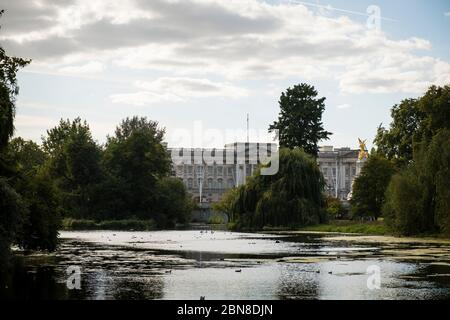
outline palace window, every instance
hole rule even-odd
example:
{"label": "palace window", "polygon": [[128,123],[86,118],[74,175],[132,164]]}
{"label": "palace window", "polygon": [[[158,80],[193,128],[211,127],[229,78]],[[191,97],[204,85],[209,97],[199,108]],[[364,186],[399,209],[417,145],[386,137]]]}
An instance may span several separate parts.
{"label": "palace window", "polygon": [[207,187],[210,189],[214,188],[213,187],[213,182],[212,178],[209,178],[207,181]]}

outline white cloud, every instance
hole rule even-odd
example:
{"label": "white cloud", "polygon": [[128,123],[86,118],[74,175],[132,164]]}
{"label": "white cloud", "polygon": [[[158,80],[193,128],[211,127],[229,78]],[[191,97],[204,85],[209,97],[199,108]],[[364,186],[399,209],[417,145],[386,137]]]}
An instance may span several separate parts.
{"label": "white cloud", "polygon": [[340,104],[342,105],[338,105],[337,108],[340,109],[348,109],[352,107],[350,104]]}
{"label": "white cloud", "polygon": [[450,17],[450,12],[445,12],[444,15],[448,17]]}
{"label": "white cloud", "polygon": [[197,98],[216,97],[238,98],[243,97],[248,95],[248,91],[228,83],[217,82],[213,82],[207,79],[199,79],[183,77],[163,77],[151,82],[141,81],[136,82],[135,86],[142,91],[131,93],[124,93],[111,95],[111,101],[114,103],[121,103],[141,106],[143,105],[161,102],[179,102]]}
{"label": "white cloud", "polygon": [[100,73],[104,71],[105,67],[103,64],[97,61],[92,61],[82,65],[66,66],[59,69],[59,71],[64,73],[81,74],[91,74]]}
{"label": "white cloud", "polygon": [[[430,84],[444,84],[450,77],[450,63],[425,55],[432,47],[428,40],[417,38],[394,40],[380,31],[368,30],[364,23],[357,22],[346,16],[331,17],[317,14],[303,5],[272,4],[255,0],[139,0],[109,1],[93,0],[89,1],[65,0],[70,4],[60,7],[44,3],[50,10],[44,10],[24,0],[18,0],[14,6],[30,15],[34,10],[40,14],[28,28],[17,23],[11,25],[13,31],[0,36],[4,47],[13,53],[32,58],[39,68],[77,72],[88,70],[96,67],[86,65],[86,61],[101,61],[106,65],[119,66],[123,68],[156,70],[165,73],[172,78],[223,78],[229,81],[236,79],[283,79],[294,77],[307,79],[336,78],[343,92],[359,93],[368,92],[422,92]],[[195,97],[191,93],[181,96],[166,92],[162,94],[151,90],[142,90],[127,96],[134,101],[171,101]],[[123,95],[114,95],[115,101],[127,97]],[[7,19],[1,31],[9,29]]]}

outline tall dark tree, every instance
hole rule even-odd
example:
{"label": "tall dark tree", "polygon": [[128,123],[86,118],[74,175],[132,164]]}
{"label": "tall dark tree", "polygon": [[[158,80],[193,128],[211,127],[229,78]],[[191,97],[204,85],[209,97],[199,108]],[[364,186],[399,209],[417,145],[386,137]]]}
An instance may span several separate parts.
{"label": "tall dark tree", "polygon": [[[15,101],[15,97],[18,93],[17,79],[16,75],[19,69],[27,65],[31,61],[20,58],[8,56],[2,47],[0,47],[0,277],[7,260],[9,256],[10,246],[16,236],[18,228],[22,222],[22,219],[26,212],[26,205],[21,197],[12,187],[7,179],[1,175],[12,175],[14,171],[7,167],[5,157],[5,150],[14,131]],[[0,9],[0,17],[3,15],[4,11]]]}
{"label": "tall dark tree", "polygon": [[102,174],[100,165],[101,151],[97,144],[93,139],[88,124],[77,117],[74,121],[66,120],[61,120],[59,125],[47,131],[47,135],[43,140],[43,147],[50,159],[48,165],[48,171],[55,181],[60,193],[66,212],[78,217],[86,217],[92,214],[93,206],[91,199],[91,193],[96,183],[99,183]]}
{"label": "tall dark tree", "polygon": [[[7,55],[2,47],[0,47],[0,151],[6,146],[9,139],[13,134],[14,130],[15,102],[15,97],[18,93],[19,89],[17,83],[16,75],[19,69],[25,66],[32,61],[16,57],[11,57]],[[0,10],[0,18],[3,14],[5,10]]]}
{"label": "tall dark tree", "polygon": [[279,101],[280,111],[278,119],[269,128],[269,133],[278,130],[280,146],[292,149],[298,147],[302,148],[311,155],[316,156],[318,152],[318,145],[319,141],[328,139],[331,133],[324,130],[322,120],[322,115],[325,109],[325,97],[317,98],[318,93],[313,86],[303,83],[286,90],[287,91],[282,93]]}
{"label": "tall dark tree", "polygon": [[321,223],[326,221],[325,204],[323,193],[325,183],[322,175],[314,158],[298,148],[294,149],[282,148],[280,152],[280,169],[278,173],[272,176],[264,176],[258,171],[250,178],[247,183],[232,191],[223,200],[223,206],[230,208],[229,214],[237,224],[238,228],[255,229],[260,229],[265,226],[279,226],[292,228]]}
{"label": "tall dark tree", "polygon": [[394,230],[404,234],[415,234],[440,232],[450,234],[450,195],[449,191],[450,183],[450,85],[440,87],[432,86],[417,102],[417,107],[421,114],[421,119],[417,128],[413,135],[412,160],[401,172],[393,177],[386,194],[386,202],[384,208],[384,214],[388,223]]}
{"label": "tall dark tree", "polygon": [[373,217],[378,218],[382,213],[382,209],[385,199],[385,193],[391,178],[395,171],[393,163],[389,160],[380,155],[372,154],[367,161],[361,171],[361,174],[356,178],[354,182],[351,202],[353,215],[360,217]]}
{"label": "tall dark tree", "polygon": [[149,120],[145,118],[134,117],[125,119],[116,130],[115,136],[109,137],[107,143],[103,161],[106,170],[110,178],[113,179],[115,184],[121,187],[119,191],[114,188],[109,192],[116,193],[111,195],[115,200],[116,206],[113,210],[120,215],[133,215],[143,218],[152,218],[158,208],[156,203],[157,195],[157,184],[158,180],[169,175],[171,164],[170,155],[162,143],[164,135],[164,129],[159,128],[157,122]]}
{"label": "tall dark tree", "polygon": [[394,161],[397,165],[402,166],[406,165],[412,161],[413,155],[413,139],[419,128],[420,124],[424,117],[424,112],[420,110],[418,100],[416,99],[405,99],[399,105],[394,105],[391,111],[392,122],[388,130],[380,125],[377,132],[374,142],[377,147],[377,151],[388,159]]}
{"label": "tall dark tree", "polygon": [[441,87],[433,86],[429,88],[425,94],[418,99],[408,99],[404,100],[399,104],[394,106],[391,111],[392,121],[388,130],[380,126],[374,142],[377,147],[377,152],[392,160],[399,166],[404,166],[410,163],[413,159],[414,147],[424,140],[430,142],[433,137],[440,130],[444,128],[450,129],[450,85]]}

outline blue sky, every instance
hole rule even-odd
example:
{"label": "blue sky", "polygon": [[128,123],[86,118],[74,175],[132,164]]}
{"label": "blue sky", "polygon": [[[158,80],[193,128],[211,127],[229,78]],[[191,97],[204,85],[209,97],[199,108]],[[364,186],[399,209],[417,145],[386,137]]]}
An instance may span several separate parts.
{"label": "blue sky", "polygon": [[[141,115],[158,121],[167,129],[167,141],[174,146],[220,146],[233,140],[245,140],[246,114],[250,114],[250,140],[268,140],[264,133],[279,112],[277,100],[282,90],[300,82],[313,84],[321,96],[326,96],[325,128],[334,133],[330,140],[321,144],[356,147],[358,136],[372,141],[378,124],[390,122],[389,108],[403,98],[419,96],[429,85],[450,83],[450,15],[450,1],[401,0],[391,1],[317,1],[301,2],[244,0],[238,1],[200,0],[170,1],[86,1],[64,0],[64,6],[42,0],[39,4],[22,1],[0,1],[0,7],[8,10],[1,20],[0,39],[3,47],[10,53],[33,59],[33,63],[19,74],[20,94],[17,103],[16,134],[36,141],[61,118],[81,117],[89,122],[95,138],[103,143],[107,134],[112,134],[116,125],[126,116]],[[365,13],[370,5],[379,6],[382,18],[380,29],[368,28],[367,17],[346,11]]]}

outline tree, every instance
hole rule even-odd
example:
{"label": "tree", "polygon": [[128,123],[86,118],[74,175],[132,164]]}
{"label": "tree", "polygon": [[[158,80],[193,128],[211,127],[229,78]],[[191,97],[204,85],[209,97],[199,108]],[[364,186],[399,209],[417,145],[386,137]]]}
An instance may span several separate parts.
{"label": "tree", "polygon": [[18,227],[22,222],[27,211],[26,205],[21,197],[9,184],[5,178],[0,177],[0,278],[2,272],[8,261],[11,243],[16,239]]}
{"label": "tree", "polygon": [[170,156],[167,150],[162,144],[162,140],[164,136],[164,129],[158,128],[158,123],[144,118],[133,117],[125,119],[117,129],[114,137],[109,137],[104,155],[103,161],[105,169],[109,177],[114,180],[120,186],[119,190],[115,189],[111,190],[110,196],[116,198],[116,203],[121,206],[114,210],[115,214],[120,215],[134,216],[147,219],[154,218],[158,211],[157,194],[157,184],[159,180],[169,175],[171,167],[171,161]]}
{"label": "tree", "polygon": [[260,229],[265,226],[299,227],[323,222],[327,219],[324,208],[325,204],[323,194],[325,183],[322,175],[314,158],[300,149],[280,149],[280,169],[278,173],[272,176],[262,176],[259,170],[249,179],[246,185],[242,185],[234,191],[235,195],[233,214],[236,220],[238,228]]}
{"label": "tree", "polygon": [[28,177],[24,185],[27,189],[21,190],[27,206],[27,213],[25,218],[20,226],[17,237],[16,242],[19,246],[26,249],[55,251],[57,247],[58,241],[58,232],[61,220],[61,208],[56,195],[57,191],[45,170],[40,170],[32,176]]}
{"label": "tree", "polygon": [[450,229],[450,134],[450,85],[442,87],[433,86],[417,101],[417,107],[423,115],[413,137],[412,154],[412,161],[393,178],[386,194],[386,203],[383,210],[387,222],[396,232],[409,235],[413,234],[441,232],[450,235]]}
{"label": "tree", "polygon": [[56,250],[58,230],[60,222],[60,205],[56,196],[57,192],[54,187],[53,182],[48,173],[48,167],[46,166],[47,156],[39,145],[31,141],[27,141],[19,137],[11,140],[8,146],[6,154],[7,160],[15,166],[15,174],[10,180],[11,184],[20,196],[26,210],[22,214],[21,220],[17,227],[14,242],[23,248],[30,249],[47,250],[51,251]]}
{"label": "tree", "polygon": [[420,124],[424,117],[424,112],[419,109],[418,99],[405,99],[399,105],[394,105],[391,111],[391,116],[393,120],[388,131],[380,125],[374,142],[377,147],[377,152],[379,153],[388,159],[393,161],[400,166],[406,165],[412,161],[413,155],[413,138],[419,128]]}
{"label": "tree", "polygon": [[362,216],[378,218],[381,214],[383,205],[385,200],[385,193],[391,178],[395,171],[393,163],[380,155],[372,154],[368,159],[361,171],[361,173],[355,180],[353,186],[353,192],[351,201],[352,207],[353,216],[364,217]]}
{"label": "tree", "polygon": [[344,207],[342,203],[338,198],[330,197],[326,197],[326,210],[327,214],[330,219],[337,219],[341,218],[345,215],[346,215],[347,211]]}
{"label": "tree", "polygon": [[212,208],[216,211],[226,213],[229,221],[235,221],[234,212],[235,202],[237,198],[239,193],[239,189],[237,188],[232,188],[227,191],[222,197],[220,201],[212,204]]}
{"label": "tree", "polygon": [[322,115],[325,108],[325,97],[317,98],[318,93],[313,86],[302,83],[286,90],[287,91],[282,93],[279,101],[280,113],[277,121],[269,126],[269,132],[278,131],[280,146],[292,149],[298,147],[302,148],[311,155],[316,156],[318,152],[318,143],[319,141],[328,139],[331,133],[324,130],[322,120]]}
{"label": "tree", "polygon": [[37,172],[38,169],[43,166],[48,159],[47,154],[43,151],[39,145],[34,142],[30,140],[25,140],[20,137],[18,137],[11,140],[8,146],[8,152],[10,161],[20,166],[17,170],[28,173],[33,172]]}
{"label": "tree", "polygon": [[99,147],[92,137],[89,126],[86,122],[77,117],[74,121],[66,120],[61,120],[59,125],[47,131],[47,137],[43,138],[43,147],[49,157],[48,168],[49,173],[56,183],[66,212],[73,216],[83,218],[92,215],[93,205],[91,200],[92,194],[92,190],[95,184],[99,183],[102,175],[100,164],[101,156],[101,151]]}
{"label": "tree", "polygon": [[417,134],[416,140],[419,141],[425,140],[429,142],[442,129],[450,129],[450,84],[442,87],[432,86],[430,87],[423,97],[421,97],[418,103],[419,110],[425,114]]}
{"label": "tree", "polygon": [[154,218],[160,228],[174,227],[175,222],[186,223],[190,221],[190,217],[193,207],[193,203],[188,193],[182,180],[174,177],[164,177],[158,181],[157,187],[158,197],[157,201],[158,205],[158,209],[157,214]]}
{"label": "tree", "polygon": [[[18,89],[16,75],[19,69],[27,65],[31,61],[16,57],[10,57],[5,53],[4,49],[0,46],[0,175],[9,174],[13,174],[13,170],[7,167],[5,159],[5,150],[14,131],[15,101],[15,97],[18,93]],[[16,236],[18,228],[26,212],[26,206],[21,196],[14,190],[5,177],[0,176],[0,271],[3,271],[9,255],[10,247]],[[0,9],[0,18],[4,12]]]}
{"label": "tree", "polygon": [[442,129],[434,136],[430,144],[423,142],[415,151],[413,164],[394,177],[388,188],[386,204],[383,209],[388,224],[396,231],[402,234],[408,235],[439,232],[449,235],[450,231],[450,136],[450,129]]}
{"label": "tree", "polygon": [[388,131],[380,125],[374,142],[377,146],[377,151],[400,166],[405,166],[413,160],[414,147],[424,141],[430,141],[437,132],[444,128],[450,129],[450,86],[447,85],[443,87],[431,86],[423,96],[417,99],[407,99],[392,108],[391,115],[393,120]]}
{"label": "tree", "polygon": [[[15,113],[15,97],[18,93],[18,88],[16,76],[18,70],[31,62],[32,61],[16,57],[11,57],[7,55],[2,47],[0,47],[0,151],[6,146],[9,139],[13,134],[14,130],[14,126],[13,122]],[[3,14],[5,10],[0,10],[0,18]]]}

